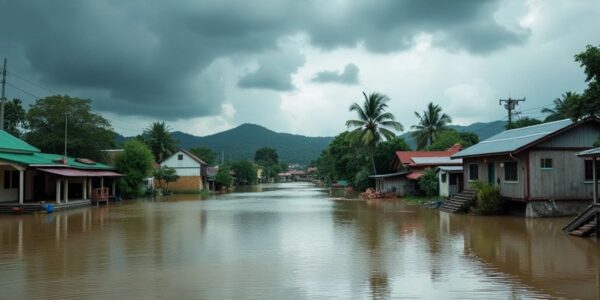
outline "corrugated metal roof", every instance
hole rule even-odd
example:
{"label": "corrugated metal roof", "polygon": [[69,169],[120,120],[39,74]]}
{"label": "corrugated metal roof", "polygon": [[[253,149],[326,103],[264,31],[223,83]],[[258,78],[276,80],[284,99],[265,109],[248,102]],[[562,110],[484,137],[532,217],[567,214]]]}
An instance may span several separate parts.
{"label": "corrugated metal roof", "polygon": [[410,171],[406,171],[402,172],[392,173],[386,174],[374,175],[370,175],[369,178],[386,178],[400,176],[410,173]]}
{"label": "corrugated metal roof", "polygon": [[0,160],[10,161],[17,164],[31,166],[70,167],[80,169],[102,169],[106,170],[115,169],[112,167],[101,163],[87,164],[79,162],[74,158],[67,158],[67,163],[66,165],[59,161],[63,159],[63,155],[43,153],[10,153],[0,152]]}
{"label": "corrugated metal roof", "polygon": [[449,165],[456,164],[462,164],[462,159],[454,159],[454,160],[449,157],[445,156],[447,157],[415,157],[411,158],[413,162],[417,165],[438,165],[451,164]]}
{"label": "corrugated metal roof", "polygon": [[33,146],[18,138],[13,136],[5,131],[0,130],[0,151],[5,152],[25,152],[29,153],[36,152],[41,152],[39,149]]}
{"label": "corrugated metal roof", "polygon": [[577,153],[577,156],[584,157],[596,157],[600,156],[600,147],[596,148],[595,148],[587,150]]}
{"label": "corrugated metal roof", "polygon": [[504,131],[468,148],[457,153],[451,157],[455,158],[484,155],[489,154],[503,153],[512,152],[569,126],[574,123],[569,119],[557,121],[531,126]]}
{"label": "corrugated metal roof", "polygon": [[99,170],[83,170],[68,168],[37,168],[37,170],[58,175],[69,177],[119,177],[124,175],[113,171]]}
{"label": "corrugated metal roof", "polygon": [[441,166],[440,165],[439,170],[449,172],[454,172],[463,171],[463,167],[461,166]]}

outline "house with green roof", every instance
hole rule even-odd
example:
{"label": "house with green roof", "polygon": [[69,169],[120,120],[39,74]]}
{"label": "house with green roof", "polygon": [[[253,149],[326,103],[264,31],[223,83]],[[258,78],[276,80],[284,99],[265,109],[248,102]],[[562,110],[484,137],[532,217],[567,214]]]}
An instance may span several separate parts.
{"label": "house with green roof", "polygon": [[581,159],[576,155],[581,151],[590,149],[600,134],[600,121],[593,117],[576,122],[568,119],[505,131],[452,155],[452,159],[463,159],[464,188],[469,192],[474,181],[480,180],[498,187],[503,197],[510,200],[511,206],[524,209],[525,215],[529,217],[571,215],[576,214],[591,203],[593,195],[593,172],[591,159]]}
{"label": "house with green roof", "polygon": [[67,204],[76,200],[88,202],[94,197],[94,192],[106,192],[115,195],[115,178],[121,175],[111,166],[81,158],[72,158],[57,154],[43,153],[37,148],[15,137],[0,129],[0,205],[13,205],[38,204],[44,202],[49,202],[60,205]]}

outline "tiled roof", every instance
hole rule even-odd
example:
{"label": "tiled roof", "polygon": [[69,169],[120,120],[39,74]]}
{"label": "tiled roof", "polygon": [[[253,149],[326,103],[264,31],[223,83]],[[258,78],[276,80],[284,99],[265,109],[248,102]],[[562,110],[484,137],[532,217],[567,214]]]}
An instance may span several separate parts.
{"label": "tiled roof", "polygon": [[495,154],[509,153],[519,150],[539,141],[546,137],[565,129],[573,125],[578,125],[592,119],[588,119],[575,124],[569,119],[552,122],[537,125],[514,129],[505,131],[491,137],[452,156],[453,158],[457,158]]}

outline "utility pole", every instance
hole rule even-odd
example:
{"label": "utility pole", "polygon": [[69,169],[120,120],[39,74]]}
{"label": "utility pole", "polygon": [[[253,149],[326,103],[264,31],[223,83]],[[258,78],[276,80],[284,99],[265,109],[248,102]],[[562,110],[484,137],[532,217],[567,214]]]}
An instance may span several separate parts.
{"label": "utility pole", "polygon": [[512,111],[515,109],[519,102],[524,102],[526,98],[518,99],[513,99],[509,97],[508,99],[500,99],[499,101],[499,105],[502,105],[503,102],[505,102],[504,108],[508,111],[508,124],[509,128],[512,123]]}
{"label": "utility pole", "polygon": [[2,74],[2,85],[1,89],[0,106],[0,130],[4,130],[4,113],[5,99],[6,101],[5,94],[6,77],[7,69],[7,60],[8,59],[4,58]]}

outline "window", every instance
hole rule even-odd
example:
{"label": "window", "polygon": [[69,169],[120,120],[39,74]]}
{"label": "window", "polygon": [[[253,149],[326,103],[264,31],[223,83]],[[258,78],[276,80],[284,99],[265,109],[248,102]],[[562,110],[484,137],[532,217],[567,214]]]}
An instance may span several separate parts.
{"label": "window", "polygon": [[541,170],[542,169],[552,169],[553,167],[553,160],[549,158],[542,158],[540,161]]}
{"label": "window", "polygon": [[506,181],[510,181],[514,182],[518,181],[518,163],[515,161],[511,161],[509,162],[505,162],[504,165],[504,180]]}
{"label": "window", "polygon": [[447,178],[447,174],[446,173],[442,173],[441,176],[441,182],[444,183],[445,183]]}
{"label": "window", "polygon": [[[593,181],[592,162],[593,164],[592,160],[585,160],[584,163],[585,163],[584,167],[585,171],[585,181]],[[596,165],[596,174],[597,178],[600,178],[600,162],[597,162]]]}
{"label": "window", "polygon": [[479,176],[478,175],[478,164],[469,164],[469,180],[474,181],[474,180],[478,180]]}
{"label": "window", "polygon": [[178,156],[178,160],[183,160],[183,154],[179,154]]}
{"label": "window", "polygon": [[19,187],[19,171],[13,171],[5,170],[4,173],[4,189],[8,189],[17,188]]}

